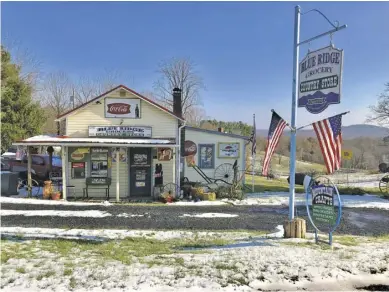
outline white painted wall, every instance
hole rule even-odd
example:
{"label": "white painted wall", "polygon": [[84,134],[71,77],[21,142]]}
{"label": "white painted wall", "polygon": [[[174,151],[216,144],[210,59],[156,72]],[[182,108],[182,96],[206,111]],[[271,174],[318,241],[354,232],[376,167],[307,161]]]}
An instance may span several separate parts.
{"label": "white painted wall", "polygon": [[[202,169],[205,174],[209,177],[214,178],[215,169],[222,164],[227,163],[234,164],[236,158],[218,158],[218,142],[240,143],[240,157],[236,160],[238,160],[238,164],[239,170],[243,170],[245,162],[244,156],[245,140],[241,138],[233,137],[217,133],[208,133],[187,128],[186,127],[185,134],[185,140],[190,140],[194,142],[197,146],[199,153],[199,144],[214,144],[215,150],[214,157],[215,155],[215,168],[211,169]],[[185,162],[184,170],[185,172],[185,176],[191,181],[205,182],[199,174],[191,167],[187,166],[186,160]],[[194,158],[196,165],[199,165],[199,156],[197,153]]]}
{"label": "white painted wall", "polygon": [[[152,126],[152,138],[176,138],[178,125],[178,120],[169,114],[145,101],[141,100],[140,109],[140,119],[123,119],[122,125],[137,126]],[[93,103],[71,115],[66,118],[66,135],[70,137],[88,137],[88,126],[113,125],[120,125],[122,119],[118,118],[105,118],[104,109],[104,99],[101,99],[101,104],[97,104]],[[162,163],[164,172],[164,183],[175,182],[175,156],[171,161],[161,162],[157,160],[153,160],[152,171],[152,184],[154,181],[153,174],[156,163]],[[129,194],[129,175],[128,158],[126,163],[120,162],[120,198],[126,198]],[[71,164],[69,161],[68,166],[68,185],[75,186],[77,196],[82,196],[85,185],[85,179],[71,179]],[[115,199],[116,193],[116,163],[112,162],[111,174],[112,182],[110,190],[110,197]],[[139,98],[127,90],[125,96],[120,97],[119,89],[110,93],[104,97],[125,98]],[[89,196],[98,197],[105,197],[105,191],[100,192],[92,189]],[[89,173],[90,164],[86,163],[87,177]]]}

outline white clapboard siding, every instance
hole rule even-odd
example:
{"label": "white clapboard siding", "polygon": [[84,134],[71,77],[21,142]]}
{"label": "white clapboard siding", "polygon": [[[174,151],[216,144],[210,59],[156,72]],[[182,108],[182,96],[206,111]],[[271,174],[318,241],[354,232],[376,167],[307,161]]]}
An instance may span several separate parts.
{"label": "white clapboard siding", "polygon": [[[130,119],[112,118],[105,118],[104,107],[104,99],[100,99],[101,104],[97,104],[93,102],[84,108],[79,110],[74,114],[67,117],[67,123],[66,134],[70,137],[88,137],[88,126],[113,125],[119,125],[123,121],[122,125],[137,126],[152,126],[152,134],[153,138],[175,138],[178,125],[178,120],[169,114],[145,101],[141,100],[140,107],[140,111],[141,119]],[[138,98],[128,91],[125,97],[120,97],[119,89],[109,94],[105,97],[124,98]]]}
{"label": "white clapboard siding", "polygon": [[[129,186],[128,165],[128,159],[127,162],[119,162],[119,197],[122,199],[127,198],[129,193]],[[116,162],[112,162],[111,174],[112,182],[111,188],[110,191],[110,197],[112,198],[116,198],[116,172],[117,164]]]}
{"label": "white clapboard siding", "polygon": [[[223,135],[217,133],[213,133],[193,130],[186,127],[185,134],[185,140],[190,140],[194,142],[197,146],[197,151],[200,152],[199,144],[214,144],[215,150],[214,156],[215,158],[215,168],[211,169],[201,169],[209,178],[214,178],[215,169],[223,163],[227,163],[234,164],[236,158],[218,158],[218,142],[236,143],[240,143],[240,155],[238,159],[237,157],[239,170],[243,169],[245,164],[244,160],[244,154],[245,140],[241,138]],[[187,166],[186,160],[184,169],[185,175],[191,181],[206,182],[192,167]],[[199,166],[199,153],[197,153],[194,158],[195,164]]]}

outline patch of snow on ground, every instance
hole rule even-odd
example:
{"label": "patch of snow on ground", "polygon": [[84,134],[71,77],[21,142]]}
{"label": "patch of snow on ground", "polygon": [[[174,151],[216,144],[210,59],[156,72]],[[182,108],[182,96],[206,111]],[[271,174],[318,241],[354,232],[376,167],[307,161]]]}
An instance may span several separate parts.
{"label": "patch of snow on ground", "polygon": [[146,215],[144,214],[135,214],[121,213],[122,214],[118,214],[117,217],[131,218],[132,217],[143,217]]}
{"label": "patch of snow on ground", "polygon": [[[283,192],[266,192],[264,193],[256,193],[248,194],[246,198],[240,201],[238,200],[232,201],[234,200],[223,199],[222,201],[226,203],[230,203],[234,205],[280,205],[289,206],[289,193]],[[366,194],[362,196],[360,195],[341,195],[341,200],[343,204],[343,207],[366,208],[374,208],[385,209],[389,210],[389,200],[378,197],[380,196]],[[295,204],[298,206],[305,205],[306,201],[305,198],[305,194],[297,193],[299,194],[295,194]]]}
{"label": "patch of snow on ground", "polygon": [[166,203],[169,205],[179,205],[184,206],[182,205],[195,206],[213,206],[222,205],[226,205],[227,203],[223,201],[201,201],[197,202],[191,201],[186,202],[184,201],[178,201],[180,202]]}
{"label": "patch of snow on ground", "polygon": [[189,217],[206,218],[219,218],[217,217],[223,218],[238,217],[238,215],[237,214],[233,214],[215,213],[203,213],[199,214],[185,214],[179,217]]}
{"label": "patch of snow on ground", "polygon": [[[367,242],[363,240],[356,246],[345,246],[335,243],[336,250],[323,250],[313,244],[313,240],[295,239],[263,239],[267,244],[233,248],[207,249],[207,253],[193,253],[189,251],[179,254],[161,254],[140,258],[134,258],[131,264],[125,264],[116,260],[96,261],[102,257],[84,252],[70,252],[65,256],[58,257],[54,254],[41,251],[38,244],[35,258],[29,253],[29,258],[9,258],[2,266],[1,286],[3,291],[40,291],[45,289],[60,291],[139,291],[143,292],[166,291],[184,291],[188,292],[207,291],[237,291],[280,290],[295,291],[300,290],[319,291],[353,291],[358,287],[374,284],[388,285],[389,269],[389,253],[386,242]],[[2,249],[12,250],[16,242],[8,241],[3,244]],[[65,274],[66,263],[72,263],[72,269]],[[25,273],[16,272],[18,267],[24,267]],[[28,244],[22,243],[22,250],[28,250]],[[40,277],[50,271],[55,274]],[[181,264],[175,263],[176,258]],[[298,243],[312,243],[303,245]]]}
{"label": "patch of snow on ground", "polygon": [[0,215],[3,216],[47,216],[70,217],[77,217],[100,218],[112,216],[111,214],[104,211],[95,210],[75,211],[52,210],[9,210],[3,209],[1,210],[0,211]]}
{"label": "patch of snow on ground", "polygon": [[[16,227],[0,227],[1,234],[10,236],[21,235],[27,238],[74,238],[90,240],[113,239],[123,239],[129,237],[146,237],[161,240],[166,240],[180,238],[193,238],[195,235],[199,237],[208,237],[216,236],[220,238],[231,239],[239,239],[246,238],[252,233],[246,232],[234,232],[232,231],[224,232],[202,231],[198,232],[174,230],[170,231],[146,230],[136,230],[102,229],[70,229],[48,228],[38,228]],[[266,235],[274,238],[276,233]]]}
{"label": "patch of snow on ground", "polygon": [[105,206],[109,206],[113,205],[110,202],[106,201],[100,203],[84,202],[70,202],[62,200],[57,200],[59,201],[53,200],[29,199],[21,198],[1,197],[0,198],[0,203],[17,204],[23,204],[44,205],[60,205],[87,206],[92,206],[94,205],[99,206],[103,205]]}

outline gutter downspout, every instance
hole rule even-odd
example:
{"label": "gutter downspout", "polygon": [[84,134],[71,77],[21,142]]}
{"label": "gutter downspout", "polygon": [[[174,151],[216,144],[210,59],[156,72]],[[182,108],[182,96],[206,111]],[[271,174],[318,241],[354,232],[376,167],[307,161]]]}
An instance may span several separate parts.
{"label": "gutter downspout", "polygon": [[181,154],[181,131],[184,126],[185,128],[186,122],[185,120],[182,125],[178,127],[178,143],[176,143],[180,146],[177,148],[176,149],[176,184],[178,187],[178,189],[176,190],[176,194],[179,198],[180,194],[179,191],[181,190],[180,172]]}

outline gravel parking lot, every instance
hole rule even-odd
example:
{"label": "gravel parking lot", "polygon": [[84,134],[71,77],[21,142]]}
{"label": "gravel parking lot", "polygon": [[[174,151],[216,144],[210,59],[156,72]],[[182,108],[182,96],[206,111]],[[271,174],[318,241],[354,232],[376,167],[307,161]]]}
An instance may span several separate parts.
{"label": "gravel parking lot", "polygon": [[[85,206],[13,204],[2,203],[1,218],[2,226],[7,227],[15,226],[28,227],[61,228],[122,229],[177,229],[200,230],[231,230],[236,229],[259,230],[269,232],[275,231],[277,225],[281,225],[288,217],[288,208],[280,206],[233,206],[229,205],[215,206],[177,206],[169,205],[156,206],[134,205],[117,205],[113,204],[108,206],[100,205]],[[367,235],[389,234],[389,211],[370,208],[344,208],[341,223],[336,232],[338,234]],[[308,220],[305,207],[301,206],[296,209],[296,215],[307,220],[309,233],[314,231]]]}

